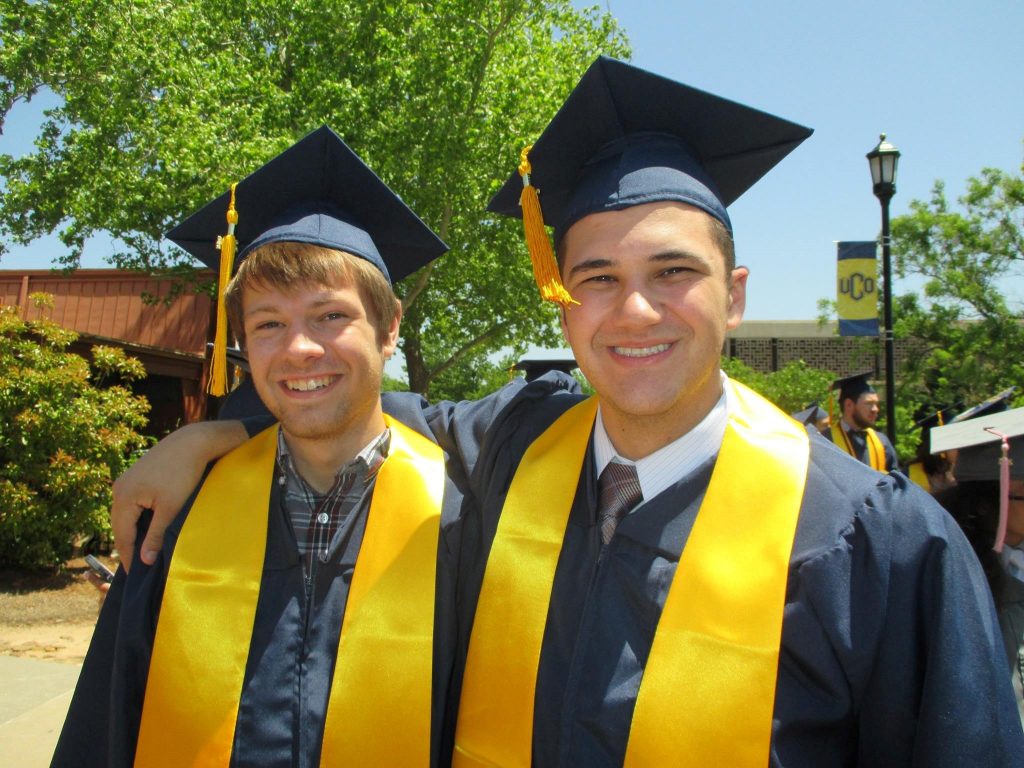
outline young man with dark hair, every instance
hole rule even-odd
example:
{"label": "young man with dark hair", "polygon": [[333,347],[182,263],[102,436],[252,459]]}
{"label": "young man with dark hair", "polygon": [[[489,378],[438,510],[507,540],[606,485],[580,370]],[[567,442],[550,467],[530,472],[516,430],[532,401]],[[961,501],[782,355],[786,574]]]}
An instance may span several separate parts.
{"label": "young man with dark hair", "polygon": [[821,433],[843,451],[876,470],[886,472],[898,468],[898,462],[894,447],[885,433],[874,428],[880,414],[879,396],[868,380],[870,372],[865,372],[839,379],[833,383],[833,388],[839,388],[840,419]]}

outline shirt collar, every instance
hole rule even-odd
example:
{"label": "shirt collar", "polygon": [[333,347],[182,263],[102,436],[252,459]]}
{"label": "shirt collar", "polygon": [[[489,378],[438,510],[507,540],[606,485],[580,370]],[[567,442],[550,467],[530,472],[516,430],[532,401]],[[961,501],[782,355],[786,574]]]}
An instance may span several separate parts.
{"label": "shirt collar", "polygon": [[728,419],[730,392],[727,377],[722,372],[723,393],[711,410],[698,425],[682,436],[651,454],[636,461],[631,461],[617,455],[604,426],[600,409],[595,423],[594,434],[595,468],[598,476],[612,460],[636,466],[644,500],[652,498],[695,470],[719,451]]}
{"label": "shirt collar", "polygon": [[[339,468],[335,474],[336,478],[358,469],[364,471],[366,480],[373,477],[387,456],[389,451],[391,434],[390,429],[386,429],[365,445],[358,454]],[[283,434],[283,430],[278,430],[278,463],[282,471],[286,474],[301,478],[295,466]]]}

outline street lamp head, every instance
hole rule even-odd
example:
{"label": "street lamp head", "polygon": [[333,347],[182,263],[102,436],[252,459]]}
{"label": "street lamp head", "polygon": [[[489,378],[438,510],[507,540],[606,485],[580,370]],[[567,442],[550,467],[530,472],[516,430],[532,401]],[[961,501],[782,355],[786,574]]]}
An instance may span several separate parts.
{"label": "street lamp head", "polygon": [[895,146],[886,140],[886,136],[883,132],[880,136],[879,144],[866,155],[868,160],[872,178],[874,194],[880,198],[889,198],[894,194],[897,165],[900,153]]}

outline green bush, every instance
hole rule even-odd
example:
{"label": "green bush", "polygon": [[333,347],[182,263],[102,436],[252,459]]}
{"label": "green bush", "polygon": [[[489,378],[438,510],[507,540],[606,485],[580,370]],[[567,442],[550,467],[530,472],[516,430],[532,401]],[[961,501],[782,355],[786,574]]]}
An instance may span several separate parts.
{"label": "green bush", "polygon": [[[92,364],[67,349],[78,335],[46,319],[23,321],[16,306],[0,307],[0,568],[60,567],[72,553],[74,537],[109,533],[110,484],[149,443],[137,430],[145,426],[149,403],[120,384],[146,376],[142,364],[116,348],[94,346]],[[38,307],[52,306],[52,298],[39,293],[31,297]]]}
{"label": "green bush", "polygon": [[770,373],[761,373],[751,368],[737,358],[723,360],[722,367],[726,374],[756,391],[787,413],[792,413],[803,409],[813,402],[818,401],[824,409],[828,408],[830,386],[836,375],[830,371],[813,368],[801,360],[788,363],[777,371]]}

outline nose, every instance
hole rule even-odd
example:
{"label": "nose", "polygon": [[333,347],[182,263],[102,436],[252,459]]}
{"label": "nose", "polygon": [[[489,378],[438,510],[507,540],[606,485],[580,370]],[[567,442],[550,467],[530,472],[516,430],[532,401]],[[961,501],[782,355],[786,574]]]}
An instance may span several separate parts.
{"label": "nose", "polygon": [[324,348],[306,328],[300,327],[295,327],[289,335],[286,349],[289,356],[298,359],[307,359],[313,357],[321,357],[324,353]]}
{"label": "nose", "polygon": [[660,321],[660,313],[657,308],[657,304],[653,297],[641,287],[632,287],[627,289],[622,299],[619,311],[619,317],[622,324],[635,326],[652,324]]}

